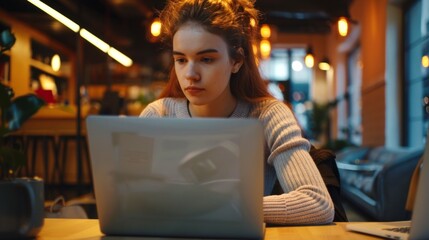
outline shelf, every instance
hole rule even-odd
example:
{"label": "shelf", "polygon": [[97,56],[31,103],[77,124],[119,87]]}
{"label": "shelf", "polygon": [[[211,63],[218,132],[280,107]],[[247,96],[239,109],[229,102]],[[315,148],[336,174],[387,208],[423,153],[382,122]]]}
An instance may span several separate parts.
{"label": "shelf", "polygon": [[34,59],[31,59],[30,62],[30,66],[31,66],[49,74],[56,77],[67,78],[67,77],[61,70],[57,72],[53,71],[51,67],[51,66]]}

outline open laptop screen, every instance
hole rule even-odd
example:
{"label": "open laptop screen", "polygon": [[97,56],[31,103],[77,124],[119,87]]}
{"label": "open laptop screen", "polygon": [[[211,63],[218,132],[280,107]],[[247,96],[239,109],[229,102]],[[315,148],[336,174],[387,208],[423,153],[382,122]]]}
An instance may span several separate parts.
{"label": "open laptop screen", "polygon": [[261,238],[263,234],[262,200],[263,196],[263,142],[262,127],[257,119],[181,119],[165,118],[161,119],[126,117],[90,116],[87,120],[88,135],[98,213],[102,231],[107,234],[124,235],[243,238]]}

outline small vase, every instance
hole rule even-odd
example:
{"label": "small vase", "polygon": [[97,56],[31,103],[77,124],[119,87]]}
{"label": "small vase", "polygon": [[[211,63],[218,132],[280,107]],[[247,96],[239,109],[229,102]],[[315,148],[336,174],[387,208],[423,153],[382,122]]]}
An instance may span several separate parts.
{"label": "small vase", "polygon": [[32,238],[37,236],[43,226],[44,220],[44,184],[42,179],[36,178],[16,178],[18,179],[0,181],[0,239]]}

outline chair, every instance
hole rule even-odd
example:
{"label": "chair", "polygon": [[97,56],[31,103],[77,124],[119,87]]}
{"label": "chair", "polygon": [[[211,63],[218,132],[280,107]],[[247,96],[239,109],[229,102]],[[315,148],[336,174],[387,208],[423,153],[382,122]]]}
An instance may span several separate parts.
{"label": "chair", "polygon": [[[59,168],[59,181],[61,185],[65,185],[65,179],[66,171],[68,164],[68,160],[71,160],[68,152],[69,144],[74,142],[75,144],[79,143],[81,148],[80,156],[76,156],[77,160],[75,163],[76,165],[76,182],[77,186],[82,187],[84,184],[84,168],[89,175],[90,182],[92,183],[90,160],[88,145],[85,133],[78,137],[75,133],[70,133],[68,134],[64,133],[59,136],[58,151],[58,159],[59,163],[57,164]],[[83,165],[85,161],[86,166]],[[70,164],[74,164],[72,161]],[[76,148],[78,147],[76,144]]]}
{"label": "chair", "polygon": [[[309,152],[319,171],[320,172],[334,205],[335,213],[334,218],[334,222],[349,222],[344,208],[342,204],[341,192],[340,177],[336,162],[336,157],[335,153],[329,150],[325,149],[318,149],[313,146],[311,146],[310,152]],[[283,191],[278,180],[277,180],[273,189],[272,194],[279,194],[283,193]]]}
{"label": "chair", "polygon": [[355,161],[350,158],[344,160],[337,154],[337,163],[341,178],[343,196],[353,205],[376,221],[402,221],[411,219],[411,212],[406,210],[405,207],[412,174],[419,160],[423,154],[423,148],[412,148],[404,147],[390,148],[383,146],[373,147],[366,155],[354,155]]}
{"label": "chair", "polygon": [[336,161],[336,157],[335,153],[327,149],[318,149],[312,146],[310,152],[310,154],[314,161],[325,183],[334,205],[335,212],[334,219],[335,222],[348,222],[345,210],[342,204],[341,189],[341,183],[340,176]]}
{"label": "chair", "polygon": [[[50,178],[51,173],[50,172],[50,154],[52,154],[54,163],[56,162],[58,157],[57,145],[54,133],[46,132],[27,132],[26,135],[26,151],[29,156],[31,152],[31,166],[27,164],[27,174],[30,176],[37,176],[37,164],[43,164],[43,178],[46,183],[53,183]],[[41,150],[41,158],[43,159],[38,159],[39,155],[38,150]],[[55,171],[55,169],[52,170]]]}

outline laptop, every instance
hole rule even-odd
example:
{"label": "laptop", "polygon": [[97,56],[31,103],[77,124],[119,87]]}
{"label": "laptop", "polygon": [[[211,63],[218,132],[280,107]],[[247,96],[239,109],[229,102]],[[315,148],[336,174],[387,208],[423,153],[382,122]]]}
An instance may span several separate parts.
{"label": "laptop", "polygon": [[420,173],[411,221],[385,222],[352,223],[346,225],[347,230],[353,231],[394,239],[429,239],[429,227],[428,223],[429,219],[429,190],[429,135],[428,133],[424,152],[422,164],[420,169]]}
{"label": "laptop", "polygon": [[262,206],[263,194],[263,139],[262,127],[257,119],[215,119],[197,118],[191,119],[120,117],[108,116],[89,116],[86,120],[96,203],[101,230],[105,235],[202,238],[263,239],[264,230]]}

